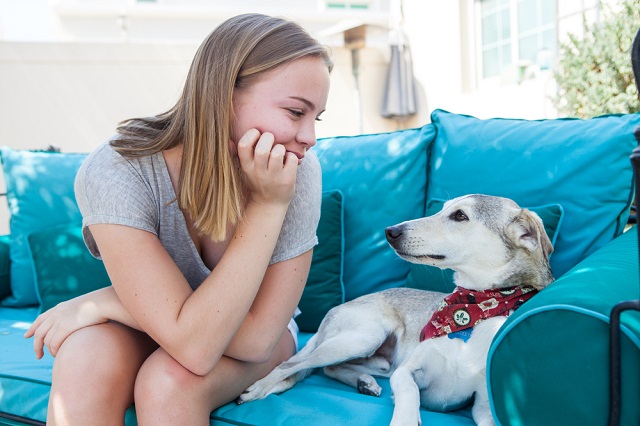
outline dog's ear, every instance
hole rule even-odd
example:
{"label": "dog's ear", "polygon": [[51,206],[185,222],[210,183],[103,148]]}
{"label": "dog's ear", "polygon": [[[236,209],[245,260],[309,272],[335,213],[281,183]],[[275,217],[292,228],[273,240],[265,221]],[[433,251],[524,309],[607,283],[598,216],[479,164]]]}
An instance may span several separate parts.
{"label": "dog's ear", "polygon": [[545,257],[548,258],[553,251],[553,246],[547,235],[542,221],[536,213],[526,209],[521,209],[519,213],[514,219],[510,226],[512,233],[513,239],[516,245],[523,247],[530,251],[534,251],[540,246]]}

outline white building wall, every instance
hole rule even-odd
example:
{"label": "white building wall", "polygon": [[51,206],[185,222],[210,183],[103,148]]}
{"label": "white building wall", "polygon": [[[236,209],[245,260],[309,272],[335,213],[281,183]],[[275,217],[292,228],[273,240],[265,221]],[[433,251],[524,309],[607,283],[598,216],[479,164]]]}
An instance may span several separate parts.
{"label": "white building wall", "polygon": [[[301,22],[333,50],[334,68],[327,110],[317,127],[318,137],[391,131],[399,128],[420,126],[428,122],[430,113],[436,108],[482,117],[551,118],[556,114],[549,100],[555,89],[549,72],[533,72],[532,77],[518,82],[516,70],[492,81],[480,81],[476,67],[477,22],[476,17],[477,0],[404,0],[404,28],[412,50],[419,111],[417,115],[401,123],[380,117],[388,61],[390,56],[386,28],[393,0],[370,0],[373,11],[367,14],[322,10],[323,1],[315,0],[266,2],[259,0],[236,0],[234,9],[210,6],[231,4],[226,0],[215,2],[192,0],[187,3],[175,0],[159,0],[160,7],[153,9],[132,0],[0,0],[0,144],[16,148],[39,149],[52,145],[66,152],[88,152],[113,133],[117,123],[123,119],[160,113],[171,107],[178,97],[192,57],[203,37],[220,21],[237,13],[255,11],[283,15]],[[582,15],[576,11],[590,8],[589,19],[598,20],[597,0],[559,0],[559,39],[565,32],[582,32]],[[342,36],[339,29],[368,22],[366,47],[360,51],[360,92],[357,100],[351,65],[351,52],[342,46]],[[9,231],[5,203],[0,203],[0,234]],[[362,123],[357,112],[356,101],[362,110]],[[124,21],[117,18],[123,11],[127,17]]]}

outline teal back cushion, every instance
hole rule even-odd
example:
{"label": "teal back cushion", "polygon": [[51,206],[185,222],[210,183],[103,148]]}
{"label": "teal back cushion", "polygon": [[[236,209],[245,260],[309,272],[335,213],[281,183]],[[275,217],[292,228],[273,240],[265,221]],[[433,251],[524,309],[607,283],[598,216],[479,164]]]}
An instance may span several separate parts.
{"label": "teal back cushion", "polygon": [[301,331],[308,332],[315,332],[323,318],[330,309],[344,302],[343,267],[344,230],[343,223],[343,195],[339,190],[324,192],[322,196],[321,215],[317,230],[318,244],[314,249],[313,256],[308,279],[299,304],[301,314],[296,317],[296,321]]}
{"label": "teal back cushion", "polygon": [[29,234],[28,240],[31,256],[33,261],[37,293],[39,298],[41,313],[61,302],[91,291],[110,285],[110,281],[102,261],[93,257],[85,245],[80,226],[76,224],[64,224]]}
{"label": "teal back cushion", "polygon": [[[433,266],[411,263],[406,285],[407,287],[449,293],[456,287],[453,280],[453,270],[449,269],[443,270]],[[543,222],[546,234],[554,246],[562,223],[563,222],[564,212],[561,205],[556,204],[533,207],[525,207],[537,214]],[[435,214],[442,210],[445,200],[436,199],[428,200],[426,216],[430,216]]]}
{"label": "teal back cushion", "polygon": [[350,300],[361,295],[404,284],[409,268],[408,264],[397,257],[386,241],[384,228],[399,222],[424,216],[426,202],[425,195],[427,176],[427,149],[435,134],[433,125],[427,125],[420,128],[389,133],[338,137],[319,139],[314,149],[320,160],[323,171],[323,190],[340,190],[344,195],[344,227],[345,233],[344,256],[344,275],[345,299]]}
{"label": "teal back cushion", "polygon": [[10,235],[4,235],[0,237],[0,300],[5,297],[11,295],[10,270]]}
{"label": "teal back cushion", "polygon": [[75,200],[74,191],[74,182],[76,173],[87,154],[66,154],[51,152],[14,150],[8,147],[1,147],[0,151],[9,207],[11,237],[10,250],[11,296],[4,298],[1,303],[4,306],[18,307],[38,304],[34,279],[33,263],[29,253],[27,237],[32,233],[57,225],[69,223],[81,223],[81,216]]}
{"label": "teal back cushion", "polygon": [[428,194],[428,199],[449,199],[472,193],[480,193],[511,198],[522,206],[562,205],[565,215],[562,232],[558,236],[550,263],[554,274],[558,278],[587,256],[622,232],[627,221],[632,197],[632,170],[629,156],[637,144],[632,132],[640,123],[640,114],[602,116],[588,120],[566,119],[532,121],[513,119],[481,119],[437,110],[432,113],[432,121],[438,131],[431,154]]}

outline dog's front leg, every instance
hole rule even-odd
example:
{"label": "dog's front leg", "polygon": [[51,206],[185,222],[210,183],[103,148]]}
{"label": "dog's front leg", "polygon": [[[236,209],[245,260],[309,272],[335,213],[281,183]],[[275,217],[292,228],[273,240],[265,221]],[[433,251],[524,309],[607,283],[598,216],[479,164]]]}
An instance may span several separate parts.
{"label": "dog's front leg", "polygon": [[414,379],[412,370],[407,366],[403,364],[397,368],[390,378],[390,382],[394,397],[395,405],[392,419],[390,425],[395,426],[420,425],[421,421],[419,412],[420,406],[420,390]]}
{"label": "dog's front leg", "polygon": [[472,417],[478,426],[495,426],[495,422],[492,415],[489,401],[487,388],[483,381],[478,388],[475,393],[474,403],[472,409]]}

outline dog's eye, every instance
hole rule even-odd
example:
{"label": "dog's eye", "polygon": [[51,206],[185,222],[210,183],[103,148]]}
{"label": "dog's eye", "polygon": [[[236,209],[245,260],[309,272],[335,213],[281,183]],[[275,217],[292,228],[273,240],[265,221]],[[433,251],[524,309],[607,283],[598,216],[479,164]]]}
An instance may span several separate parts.
{"label": "dog's eye", "polygon": [[461,210],[457,210],[450,215],[450,219],[451,219],[458,222],[467,221],[468,219],[467,215]]}

